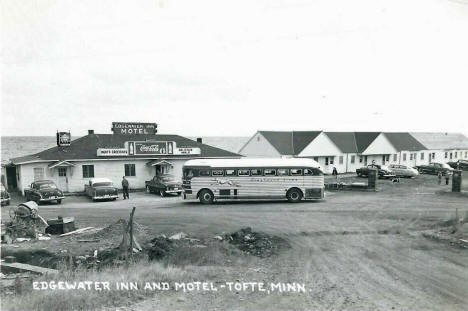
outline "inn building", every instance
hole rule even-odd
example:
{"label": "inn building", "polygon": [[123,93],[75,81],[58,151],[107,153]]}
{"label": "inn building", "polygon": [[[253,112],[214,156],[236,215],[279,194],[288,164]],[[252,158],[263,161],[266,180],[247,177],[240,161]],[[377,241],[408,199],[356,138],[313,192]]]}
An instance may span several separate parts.
{"label": "inn building", "polygon": [[53,180],[63,192],[84,192],[84,186],[91,178],[104,177],[111,179],[116,187],[121,187],[122,176],[126,176],[129,181],[131,189],[145,189],[145,181],[151,180],[156,174],[170,174],[180,181],[182,177],[182,167],[187,160],[202,158],[240,158],[239,154],[204,144],[201,139],[193,140],[178,135],[162,134],[157,134],[154,129],[148,131],[141,123],[123,124],[119,123],[119,128],[114,125],[112,134],[96,134],[93,130],[89,130],[87,135],[71,141],[69,133],[65,139],[57,137],[57,146],[31,155],[11,159],[5,166],[6,178],[10,190],[16,189],[22,193],[33,181],[45,179]]}

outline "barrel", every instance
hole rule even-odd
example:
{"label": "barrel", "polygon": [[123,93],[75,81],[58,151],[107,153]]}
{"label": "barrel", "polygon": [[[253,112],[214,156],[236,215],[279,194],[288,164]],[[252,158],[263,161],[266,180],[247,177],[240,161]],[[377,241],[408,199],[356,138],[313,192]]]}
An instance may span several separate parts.
{"label": "barrel", "polygon": [[452,192],[461,192],[462,180],[462,171],[460,170],[455,170],[453,171],[452,180]]}
{"label": "barrel", "polygon": [[368,189],[375,190],[376,190],[377,183],[378,171],[377,169],[369,169],[368,174]]}

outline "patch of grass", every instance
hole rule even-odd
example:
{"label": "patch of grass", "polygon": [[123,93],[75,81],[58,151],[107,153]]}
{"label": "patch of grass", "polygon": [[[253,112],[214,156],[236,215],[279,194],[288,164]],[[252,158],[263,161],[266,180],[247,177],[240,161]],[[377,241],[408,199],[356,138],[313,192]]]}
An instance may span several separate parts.
{"label": "patch of grass", "polygon": [[[104,282],[110,282],[110,290],[105,290],[101,291],[77,289],[73,290],[33,290],[31,285],[23,286],[24,288],[21,295],[2,295],[2,310],[22,311],[27,310],[61,311],[64,310],[91,310],[105,306],[120,306],[155,295],[155,291],[144,291],[142,283],[146,282],[181,282],[199,279],[208,279],[209,274],[208,270],[197,271],[193,270],[189,272],[185,269],[163,264],[158,262],[141,262],[132,265],[128,268],[120,267],[112,267],[98,272],[90,270],[80,270],[72,272],[64,272],[54,276],[43,276],[35,281],[60,281],[77,282],[81,281]],[[119,291],[115,288],[115,284],[121,282],[138,282],[139,286],[138,290]]]}

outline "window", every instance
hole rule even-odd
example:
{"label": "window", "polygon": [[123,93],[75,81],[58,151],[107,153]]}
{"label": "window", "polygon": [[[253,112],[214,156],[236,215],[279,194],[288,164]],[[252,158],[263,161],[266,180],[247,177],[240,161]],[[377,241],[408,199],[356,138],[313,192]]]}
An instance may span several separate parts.
{"label": "window", "polygon": [[225,176],[235,176],[236,174],[236,170],[225,170]]}
{"label": "window", "polygon": [[264,175],[267,176],[275,176],[276,174],[276,170],[274,169],[265,169],[264,171]]}
{"label": "window", "polygon": [[333,165],[334,163],[334,157],[330,157],[330,164]]}
{"label": "window", "polygon": [[343,164],[344,158],[344,156],[339,156],[339,164]]}
{"label": "window", "polygon": [[212,170],[212,176],[222,176],[224,175],[224,171],[222,170]]}
{"label": "window", "polygon": [[465,152],[465,158],[468,158],[468,152]]}
{"label": "window", "polygon": [[202,176],[211,176],[211,171],[209,170],[200,170],[199,175]]}
{"label": "window", "polygon": [[435,159],[435,153],[432,153],[432,159]]}
{"label": "window", "polygon": [[325,157],[325,164],[326,166],[329,165],[329,158],[327,157]]}
{"label": "window", "polygon": [[390,160],[390,155],[386,155],[386,160],[385,161],[389,162]]}
{"label": "window", "polygon": [[410,153],[410,161],[413,160],[413,153]]}
{"label": "window", "polygon": [[361,155],[359,158],[359,162],[362,163],[363,162],[363,158]]}
{"label": "window", "polygon": [[354,164],[355,162],[355,157],[353,154],[351,157],[351,163]]}
{"label": "window", "polygon": [[287,169],[278,169],[277,172],[278,176],[285,176],[289,175],[289,170]]}
{"label": "window", "polygon": [[59,167],[58,170],[58,176],[61,177],[66,177],[67,175],[67,168],[65,167]]}
{"label": "window", "polygon": [[450,153],[450,159],[454,158],[453,157],[453,155],[451,151]]}
{"label": "window", "polygon": [[250,176],[250,170],[246,169],[242,169],[238,170],[238,176]]}
{"label": "window", "polygon": [[447,160],[448,156],[448,152],[445,152],[445,157]]}
{"label": "window", "polygon": [[291,169],[290,171],[292,176],[302,175],[302,169]]}
{"label": "window", "polygon": [[393,156],[393,161],[396,162],[397,162],[397,156],[399,155],[395,154]]}
{"label": "window", "polygon": [[406,161],[407,156],[406,153],[403,153],[403,161]]}
{"label": "window", "polygon": [[39,180],[43,180],[44,178],[44,168],[35,168],[33,169],[34,175],[34,181]]}
{"label": "window", "polygon": [[83,178],[94,178],[94,165],[82,165]]}
{"label": "window", "polygon": [[251,175],[254,176],[261,176],[262,174],[262,170],[260,169],[252,169],[251,171]]}
{"label": "window", "polygon": [[312,176],[310,175],[319,176],[324,174],[318,169],[311,169],[307,168],[309,169],[304,169],[304,176]]}
{"label": "window", "polygon": [[135,169],[135,164],[126,164],[124,165],[125,171],[125,176],[129,177],[136,176]]}
{"label": "window", "polygon": [[368,156],[364,156],[364,160],[365,164],[367,164],[368,158]]}
{"label": "window", "polygon": [[457,152],[455,152],[454,157],[457,158]]}
{"label": "window", "polygon": [[424,153],[421,153],[421,160],[424,160]]}

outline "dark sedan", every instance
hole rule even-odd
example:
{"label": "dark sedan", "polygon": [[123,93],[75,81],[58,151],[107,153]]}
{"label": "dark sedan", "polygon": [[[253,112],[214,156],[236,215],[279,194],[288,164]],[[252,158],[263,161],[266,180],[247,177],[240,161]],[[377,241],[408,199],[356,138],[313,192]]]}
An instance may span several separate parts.
{"label": "dark sedan", "polygon": [[39,180],[31,183],[30,188],[26,188],[24,191],[25,196],[28,201],[35,201],[36,203],[47,202],[55,201],[60,204],[64,198],[64,194],[56,185],[53,181],[49,180]]}
{"label": "dark sedan", "polygon": [[468,160],[459,160],[455,162],[448,162],[447,164],[454,169],[465,170],[463,171],[468,171]]}
{"label": "dark sedan", "polygon": [[183,191],[182,184],[176,181],[172,175],[166,174],[156,176],[151,180],[146,182],[146,189],[148,193],[158,193],[162,196],[169,195],[180,195]]}
{"label": "dark sedan", "polygon": [[440,172],[445,175],[446,174],[450,174],[453,170],[454,169],[447,164],[445,163],[432,162],[427,165],[421,165],[416,167],[420,173],[433,174],[437,175]]}
{"label": "dark sedan", "polygon": [[366,177],[369,175],[369,171],[372,169],[377,169],[378,171],[378,177],[381,178],[388,178],[395,177],[395,174],[393,174],[392,170],[386,166],[384,165],[372,164],[358,169],[357,168],[356,172],[359,177]]}

